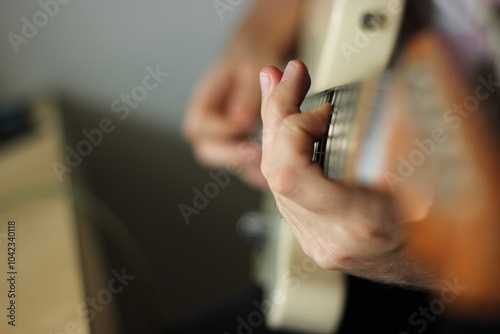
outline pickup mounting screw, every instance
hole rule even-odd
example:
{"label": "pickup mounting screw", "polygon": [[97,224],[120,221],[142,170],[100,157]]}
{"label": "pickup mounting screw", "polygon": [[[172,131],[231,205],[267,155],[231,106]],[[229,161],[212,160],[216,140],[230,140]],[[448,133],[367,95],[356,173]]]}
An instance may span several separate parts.
{"label": "pickup mounting screw", "polygon": [[377,13],[375,12],[369,12],[363,16],[362,21],[363,28],[367,30],[374,31],[378,30],[382,28],[386,25],[388,20],[387,19],[386,15]]}

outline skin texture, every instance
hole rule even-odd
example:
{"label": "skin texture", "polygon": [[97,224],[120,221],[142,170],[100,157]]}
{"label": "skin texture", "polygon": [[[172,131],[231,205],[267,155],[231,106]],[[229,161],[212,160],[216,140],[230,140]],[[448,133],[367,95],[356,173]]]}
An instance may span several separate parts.
{"label": "skin texture", "polygon": [[261,71],[260,76],[262,90],[263,152],[261,169],[272,191],[279,209],[306,253],[311,257],[323,268],[343,271],[359,276],[383,282],[422,287],[428,287],[432,275],[408,260],[405,248],[405,229],[399,218],[394,202],[389,198],[362,190],[348,188],[324,177],[319,165],[311,161],[313,143],[325,134],[332,106],[328,104],[301,115],[299,108],[310,86],[310,79],[306,66],[301,62],[296,60],[289,63],[283,73],[275,67],[266,67]]}
{"label": "skin texture", "polygon": [[[259,86],[259,70],[268,65],[280,66],[292,53],[297,35],[301,0],[256,1],[255,7],[228,47],[223,57],[200,82],[194,93],[185,122],[184,135],[192,145],[195,156],[203,165],[214,168],[238,170],[238,175],[251,186],[264,190],[271,189],[281,212],[305,251],[323,268],[340,270],[359,276],[384,282],[421,287],[430,287],[431,274],[408,260],[405,247],[406,235],[392,199],[380,195],[344,187],[324,178],[319,166],[311,162],[313,142],[325,133],[331,106],[325,106],[301,115],[298,108],[310,86],[310,80],[306,67],[300,61],[293,61],[284,75],[275,67],[267,67],[260,73],[263,95]],[[262,147],[253,139],[261,121],[261,110],[263,126]]]}

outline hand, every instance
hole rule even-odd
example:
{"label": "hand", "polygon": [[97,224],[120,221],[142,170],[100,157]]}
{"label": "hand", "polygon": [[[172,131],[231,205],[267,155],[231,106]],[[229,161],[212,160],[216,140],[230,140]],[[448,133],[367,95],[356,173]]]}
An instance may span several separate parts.
{"label": "hand", "polygon": [[251,185],[258,188],[268,190],[267,182],[260,172],[261,148],[254,138],[260,126],[260,103],[259,72],[262,67],[269,64],[280,65],[293,50],[301,11],[301,0],[259,0],[240,30],[236,35],[222,59],[201,82],[195,92],[187,116],[184,129],[185,136],[193,146],[195,155],[200,162],[209,167],[236,170],[237,174]]}
{"label": "hand", "polygon": [[263,155],[261,169],[275,197],[279,209],[307,255],[311,256],[322,268],[344,271],[359,276],[379,281],[424,287],[428,287],[431,277],[427,272],[409,261],[405,249],[405,230],[399,219],[394,202],[389,198],[382,195],[346,187],[324,177],[319,165],[311,161],[313,142],[322,137],[326,132],[332,107],[328,104],[301,115],[299,108],[310,86],[310,79],[306,66],[299,61],[292,61],[287,66],[284,73],[273,67],[264,68],[261,72],[263,135]]}
{"label": "hand", "polygon": [[260,92],[258,80],[258,72],[262,65],[256,58],[239,58],[235,59],[228,59],[222,62],[211,71],[199,85],[189,109],[185,125],[185,135],[193,146],[195,155],[199,161],[205,165],[213,168],[230,169],[230,165],[237,166],[239,175],[250,184],[262,189],[267,189],[267,183],[260,171],[261,152],[260,145],[250,138],[258,130],[260,109]]}

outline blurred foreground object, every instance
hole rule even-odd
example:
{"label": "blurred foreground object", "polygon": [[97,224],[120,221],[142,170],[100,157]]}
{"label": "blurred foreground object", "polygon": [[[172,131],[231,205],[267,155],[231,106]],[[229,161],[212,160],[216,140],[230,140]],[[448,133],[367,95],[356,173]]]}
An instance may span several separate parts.
{"label": "blurred foreground object", "polygon": [[[437,314],[445,313],[456,317],[467,316],[498,321],[500,314],[500,218],[499,144],[497,111],[500,107],[498,65],[497,34],[487,34],[491,26],[480,24],[495,6],[487,2],[475,7],[473,1],[460,1],[464,6],[459,9],[462,19],[457,19],[457,10],[443,1],[425,1],[409,4],[396,48],[392,51],[393,42],[378,43],[385,33],[398,28],[398,16],[389,17],[393,2],[347,2],[337,1],[321,3],[332,8],[319,13],[336,17],[319,39],[311,38],[314,47],[312,70],[312,89],[302,106],[302,111],[307,112],[329,102],[333,107],[328,133],[315,147],[314,158],[322,165],[325,176],[351,187],[368,189],[377,194],[394,199],[404,235],[404,241],[386,267],[373,269],[402,279],[399,283],[434,289],[437,297]],[[325,255],[327,267],[335,267],[336,254],[344,255],[355,263],[340,270],[371,279],[369,272],[356,273],[356,263],[370,263],[370,256],[357,258],[334,250],[341,248],[327,226],[323,227],[315,220],[308,226],[306,221],[287,220],[299,239],[311,240],[309,252],[317,245],[327,244],[332,252]],[[274,297],[290,288],[268,284],[268,299],[272,301],[267,322],[275,328],[301,328],[293,323],[305,312],[298,312],[284,322],[287,305]],[[351,59],[364,59],[363,65],[370,68],[359,72],[350,70]],[[386,230],[372,224],[373,231],[368,232],[380,238],[391,239]],[[279,282],[287,275],[289,267],[280,268],[282,261],[276,265],[278,276],[271,282]],[[392,52],[392,60],[388,62],[388,52],[383,52],[370,59],[373,45]],[[342,299],[342,293],[325,290],[319,295]],[[295,185],[300,184],[301,171],[290,169],[288,175],[296,176]],[[288,210],[288,217],[304,218],[301,212]],[[374,64],[369,62],[379,58],[380,54],[385,55],[385,62]],[[324,204],[328,193],[313,198]],[[332,327],[325,326],[313,332],[330,332]],[[337,314],[330,314],[330,325],[338,321]],[[395,13],[402,14],[404,2],[400,2]],[[347,71],[351,76],[330,75]],[[319,305],[319,298],[315,302],[294,304]],[[334,42],[323,46],[320,42],[326,39]],[[344,217],[342,209],[337,208],[339,217]],[[336,52],[344,46],[348,53]],[[287,196],[277,191],[282,201]],[[297,186],[303,193],[309,188]],[[279,156],[279,151],[273,151],[273,156]],[[457,30],[458,22],[465,23]],[[361,213],[356,219],[364,220]],[[302,209],[301,203],[293,203]]]}
{"label": "blurred foreground object", "polygon": [[[0,290],[5,297],[10,290],[9,299],[2,298],[2,308],[10,317],[4,318],[0,324],[1,333],[62,333],[77,332],[83,334],[90,333],[91,314],[87,309],[86,287],[83,274],[81,245],[79,239],[74,202],[68,178],[61,183],[53,167],[55,161],[64,162],[63,149],[64,137],[60,112],[54,102],[40,102],[29,107],[33,126],[32,130],[15,137],[0,146],[0,172],[1,178],[0,201],[0,256],[1,271]],[[116,333],[116,329],[111,326],[104,326],[107,333]],[[113,312],[113,308],[111,304],[101,311],[105,313]],[[6,311],[7,303],[16,307]],[[7,225],[16,227],[7,232]],[[7,282],[4,275],[12,280]],[[14,321],[15,327],[8,321]]]}

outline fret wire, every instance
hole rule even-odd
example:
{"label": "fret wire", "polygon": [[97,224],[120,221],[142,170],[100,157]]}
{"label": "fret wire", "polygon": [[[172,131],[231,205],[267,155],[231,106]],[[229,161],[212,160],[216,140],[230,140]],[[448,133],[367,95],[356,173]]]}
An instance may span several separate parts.
{"label": "fret wire", "polygon": [[312,160],[319,163],[323,170],[325,176],[338,180],[342,179],[345,172],[345,162],[347,157],[349,141],[349,137],[352,127],[352,121],[354,116],[359,87],[359,85],[350,85],[342,87],[338,87],[307,97],[301,107],[301,112],[306,112],[319,107],[326,103],[331,103],[333,108],[327,134],[314,144]]}

